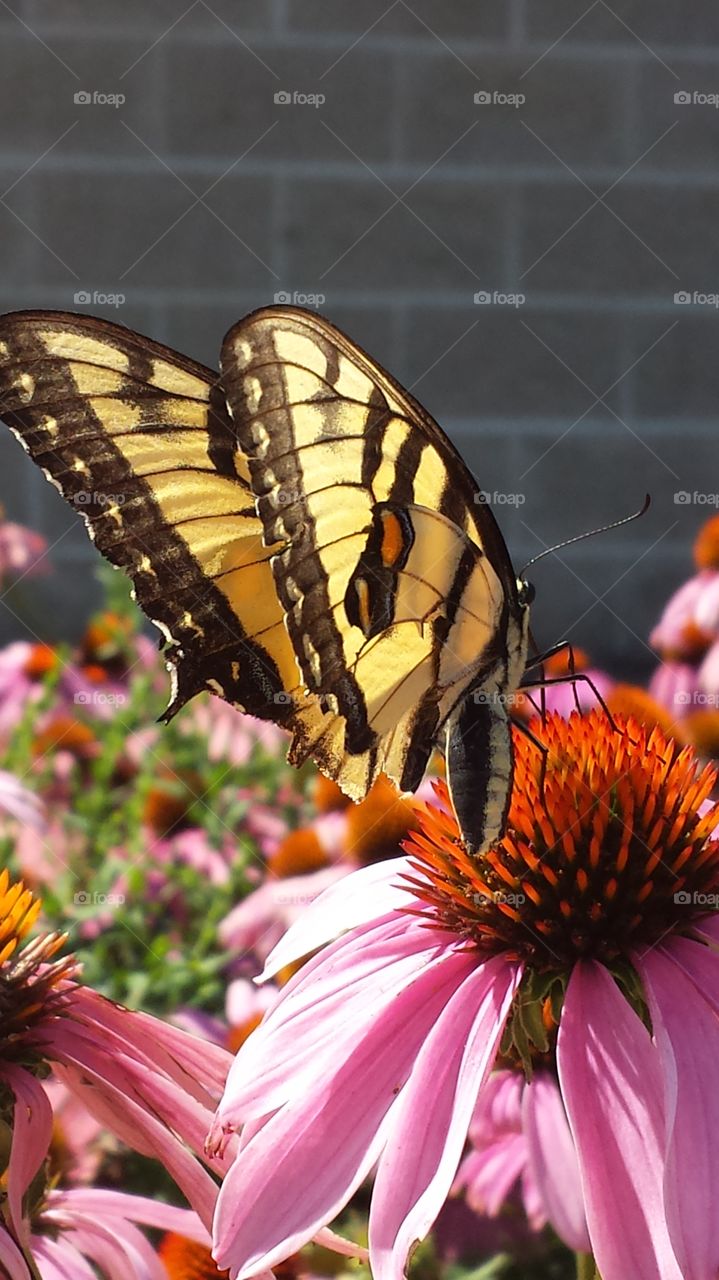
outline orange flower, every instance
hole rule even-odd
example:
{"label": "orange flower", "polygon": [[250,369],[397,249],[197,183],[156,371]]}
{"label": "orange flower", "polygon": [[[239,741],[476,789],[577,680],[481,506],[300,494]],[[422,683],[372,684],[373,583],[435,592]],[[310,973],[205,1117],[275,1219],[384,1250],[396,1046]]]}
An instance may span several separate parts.
{"label": "orange flower", "polygon": [[675,723],[668,710],[664,707],[645,690],[638,686],[627,684],[617,684],[608,694],[605,700],[610,713],[625,719],[631,716],[639,723],[650,728],[658,724],[665,734],[676,735]]}
{"label": "orange flower", "polygon": [[59,658],[56,652],[51,646],[44,644],[36,644],[31,648],[24,666],[24,672],[29,678],[39,680],[51,672],[56,671],[59,666]]}
{"label": "orange flower", "polygon": [[365,864],[391,856],[411,829],[414,821],[414,811],[411,802],[403,797],[391,781],[383,773],[376,780],[365,799],[358,804],[349,806],[347,813],[346,853]]}
{"label": "orange flower", "polygon": [[204,1246],[175,1233],[167,1233],[162,1240],[159,1250],[159,1255],[167,1271],[169,1280],[216,1280],[220,1277],[228,1277],[230,1273],[226,1270],[220,1271],[213,1260],[209,1249]]}
{"label": "orange flower", "polygon": [[282,878],[309,873],[320,869],[329,864],[330,859],[320,840],[316,831],[311,826],[288,833],[281,841],[269,860],[269,867],[273,875]]}
{"label": "orange flower", "polygon": [[69,751],[79,759],[86,759],[93,755],[97,744],[95,736],[91,728],[68,714],[61,713],[52,717],[34,737],[32,747],[33,753],[37,758],[55,750]]}
{"label": "orange flower", "polygon": [[704,524],[697,535],[694,546],[694,558],[698,569],[714,569],[719,568],[719,515],[715,515]]}
{"label": "orange flower", "polygon": [[167,766],[160,766],[156,782],[148,791],[144,800],[142,815],[143,822],[159,836],[174,834],[185,824],[194,801],[204,794],[205,786],[198,774],[190,770],[174,770]]}

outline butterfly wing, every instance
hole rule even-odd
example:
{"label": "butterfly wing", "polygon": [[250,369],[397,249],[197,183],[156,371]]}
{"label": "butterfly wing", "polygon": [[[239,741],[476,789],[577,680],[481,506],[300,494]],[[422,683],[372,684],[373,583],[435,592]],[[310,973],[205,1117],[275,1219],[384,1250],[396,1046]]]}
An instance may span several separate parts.
{"label": "butterfly wing", "polygon": [[397,383],[337,329],[312,313],[292,308],[267,308],[244,319],[227,334],[221,357],[223,386],[241,446],[249,458],[250,475],[278,593],[304,684],[337,712],[320,737],[295,744],[295,758],[308,753],[343,786],[342,768],[350,761],[369,781],[381,767],[405,790],[417,787],[439,729],[464,693],[504,658],[508,617],[518,615],[515,580],[503,540],[464,463],[434,421]]}
{"label": "butterfly wing", "polygon": [[240,448],[214,372],[123,327],[93,318],[54,312],[20,312],[0,318],[0,413],[33,459],[86,521],[91,536],[104,556],[131,577],[138,602],[165,637],[175,685],[168,717],[198,690],[208,688],[250,713],[280,722],[291,721],[294,704],[286,691],[296,689],[301,681],[275,592],[269,561],[272,550],[264,545],[249,483],[247,461]]}

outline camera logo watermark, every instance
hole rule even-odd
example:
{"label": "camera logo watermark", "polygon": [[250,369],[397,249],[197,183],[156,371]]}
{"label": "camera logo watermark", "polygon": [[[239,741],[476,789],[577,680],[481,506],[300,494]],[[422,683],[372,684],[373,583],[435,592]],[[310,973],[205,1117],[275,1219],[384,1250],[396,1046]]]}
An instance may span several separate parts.
{"label": "camera logo watermark", "polygon": [[85,890],[80,890],[74,894],[73,900],[76,907],[94,907],[98,906],[109,907],[123,906],[126,900],[125,895],[118,893],[110,893],[92,892]]}
{"label": "camera logo watermark", "polygon": [[281,290],[274,293],[274,304],[285,305],[302,306],[312,308],[324,305],[326,300],[326,295],[322,293]]}
{"label": "camera logo watermark", "polygon": [[111,106],[117,108],[121,107],[126,101],[126,96],[121,93],[108,93],[96,90],[92,91],[81,90],[75,92],[73,96],[73,100],[76,105],[90,105]]}
{"label": "camera logo watermark", "polygon": [[518,492],[495,491],[490,492],[477,491],[474,496],[474,502],[478,505],[503,506],[513,506],[518,507],[523,505],[526,501],[526,494]]}
{"label": "camera logo watermark", "polygon": [[673,896],[674,904],[679,905],[715,909],[719,903],[719,893],[708,893],[696,891],[692,892],[685,890],[675,892]]}
{"label": "camera logo watermark", "polygon": [[675,104],[684,106],[691,105],[710,106],[715,109],[719,108],[719,93],[715,92],[705,92],[697,90],[682,90],[674,93],[673,100]]}
{"label": "camera logo watermark", "polygon": [[127,701],[127,696],[120,692],[106,692],[94,690],[80,690],[75,693],[73,700],[76,705],[101,706],[123,706]]}
{"label": "camera logo watermark", "polygon": [[719,694],[714,692],[709,692],[701,690],[678,690],[674,695],[673,701],[675,705],[682,706],[691,706],[715,708],[719,707]]}
{"label": "camera logo watermark", "polygon": [[515,109],[521,108],[526,102],[526,94],[519,92],[508,92],[497,90],[481,90],[474,93],[473,98],[475,105],[488,106],[509,106]]}
{"label": "camera logo watermark", "polygon": [[123,493],[112,494],[95,491],[86,491],[82,490],[70,497],[70,501],[75,505],[80,507],[87,506],[114,508],[119,507],[125,502],[126,495]]}
{"label": "camera logo watermark", "polygon": [[719,493],[711,493],[696,491],[691,492],[687,491],[676,491],[673,496],[674,505],[694,505],[714,507],[719,507]]}
{"label": "camera logo watermark", "polygon": [[472,697],[475,704],[480,705],[486,705],[498,707],[511,707],[516,705],[520,705],[523,699],[523,695],[517,691],[512,692],[490,691],[478,689],[473,692]]}
{"label": "camera logo watermark", "polygon": [[675,305],[685,305],[712,306],[719,309],[719,293],[715,292],[710,292],[706,293],[698,290],[691,291],[682,290],[674,293],[673,300]]}
{"label": "camera logo watermark", "polygon": [[126,295],[119,293],[106,293],[99,291],[78,290],[74,293],[73,300],[76,305],[110,306],[119,307],[125,303],[126,299]]}
{"label": "camera logo watermark", "polygon": [[326,101],[326,96],[322,93],[304,92],[297,90],[282,90],[274,92],[274,103],[278,105],[290,105],[311,106],[315,108],[321,107]]}
{"label": "camera logo watermark", "polygon": [[504,292],[497,290],[490,291],[486,290],[482,290],[474,293],[473,300],[475,305],[485,305],[512,306],[516,308],[523,306],[526,301],[526,295],[520,292]]}

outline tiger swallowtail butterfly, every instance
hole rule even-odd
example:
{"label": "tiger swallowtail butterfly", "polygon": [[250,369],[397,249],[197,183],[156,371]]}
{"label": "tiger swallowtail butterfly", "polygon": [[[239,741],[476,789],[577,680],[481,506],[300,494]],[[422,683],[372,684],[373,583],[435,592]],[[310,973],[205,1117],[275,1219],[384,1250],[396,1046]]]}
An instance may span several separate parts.
{"label": "tiger swallowtail butterfly", "polygon": [[101,554],[131,577],[137,602],[162,633],[173,687],[166,720],[200,690],[209,690],[244,711],[279,724],[292,735],[288,759],[297,766],[310,758],[354,800],[362,799],[381,770],[406,792],[417,789],[435,744],[445,746],[451,795],[468,849],[479,854],[502,834],[512,787],[512,744],[506,706],[525,669],[531,587],[515,575],[502,535],[459,453],[421,405],[361,349],[325,319],[298,308],[277,305],[254,312],[232,327],[222,345],[219,374],[135,332],[100,319],[60,312],[20,311],[0,318],[0,414],[50,480],[82,515]]}

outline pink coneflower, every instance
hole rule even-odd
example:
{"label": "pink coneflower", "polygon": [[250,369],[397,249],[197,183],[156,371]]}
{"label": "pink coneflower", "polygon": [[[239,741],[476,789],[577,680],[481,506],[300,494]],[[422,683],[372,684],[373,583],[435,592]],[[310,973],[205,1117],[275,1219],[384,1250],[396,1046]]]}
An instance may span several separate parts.
{"label": "pink coneflower", "polygon": [[538,1231],[550,1221],[558,1234],[574,1251],[589,1252],[590,1245],[586,1227],[578,1162],[559,1087],[553,1073],[540,1067],[528,1082],[521,1071],[504,1069],[493,1072],[480,1092],[468,1133],[471,1149],[460,1166],[453,1188],[453,1193],[464,1192],[467,1202],[477,1213],[493,1217],[500,1213],[514,1187],[520,1183],[523,1204],[530,1226]]}
{"label": "pink coneflower", "polygon": [[29,827],[38,832],[44,831],[46,827],[44,807],[43,802],[10,772],[0,769],[0,812],[9,816],[24,827]]}
{"label": "pink coneflower", "polygon": [[695,542],[694,555],[697,572],[677,590],[668,602],[658,623],[650,634],[650,642],[663,659],[650,680],[650,693],[665,706],[680,725],[683,737],[694,744],[701,753],[719,755],[719,516],[714,516],[701,528]]}
{"label": "pink coneflower", "polygon": [[[570,651],[566,648],[553,655],[542,664],[544,676],[550,681],[562,678],[562,683],[550,683],[544,688],[543,699],[546,712],[555,712],[566,718],[575,710],[589,711],[600,705],[599,699],[607,700],[615,684],[612,677],[592,663],[587,653],[578,647],[571,651],[573,662],[570,668]],[[525,693],[515,695],[516,713],[526,719],[532,719],[540,705],[540,689],[532,691],[532,702]],[[575,681],[564,680],[573,671],[584,678]]]}
{"label": "pink coneflower", "polygon": [[[54,933],[26,940],[41,906],[21,884],[11,884],[6,870],[0,873],[0,1091],[4,1096],[4,1118],[13,1134],[6,1181],[8,1232],[19,1249],[26,1247],[28,1229],[23,1207],[24,1196],[40,1171],[52,1137],[53,1111],[41,1081],[50,1065],[56,1078],[81,1100],[95,1118],[134,1149],[161,1160],[206,1226],[210,1223],[218,1186],[192,1153],[202,1153],[204,1136],[231,1060],[229,1054],[155,1018],[119,1007],[79,982],[74,957],[58,957],[64,939]],[[209,1160],[213,1172],[222,1173],[222,1162]]]}
{"label": "pink coneflower", "polygon": [[0,507],[0,579],[10,581],[27,576],[35,576],[48,571],[48,565],[45,557],[47,549],[47,541],[42,535],[24,526],[4,520],[4,511]]}
{"label": "pink coneflower", "polygon": [[282,755],[287,744],[286,735],[275,725],[240,712],[227,703],[213,696],[207,695],[193,701],[180,725],[182,733],[197,733],[206,739],[208,760],[219,761],[238,767],[246,764],[256,752],[277,756]]}
{"label": "pink coneflower", "polygon": [[271,973],[347,931],[299,971],[236,1057],[212,1135],[215,1151],[243,1124],[238,1154],[220,1192],[214,1227],[215,1258],[235,1279],[280,1262],[337,1214],[372,1169],[376,1169],[370,1216],[370,1252],[375,1280],[400,1280],[412,1245],[427,1234],[453,1184],[475,1108],[499,1054],[529,1075],[537,1055],[554,1069],[577,1159],[588,1235],[602,1280],[708,1280],[719,1268],[719,1228],[714,1210],[719,1181],[719,1103],[714,1074],[719,1052],[719,924],[713,915],[719,881],[718,809],[703,804],[715,780],[711,768],[698,773],[694,752],[629,720],[612,728],[602,712],[533,724],[548,746],[544,780],[541,753],[517,734],[515,785],[506,836],[481,861],[466,855],[442,787],[439,806],[418,817],[422,828],[403,859],[362,869],[334,886],[303,916],[276,949],[265,972]]}
{"label": "pink coneflower", "polygon": [[[0,1226],[0,1261],[5,1263],[10,1280],[32,1280],[36,1273],[43,1280],[95,1280],[97,1267],[102,1275],[125,1280],[159,1280],[169,1274],[141,1227],[175,1233],[186,1242],[186,1247],[209,1253],[210,1236],[194,1212],[114,1190],[83,1187],[64,1190],[53,1188],[46,1191],[33,1211],[22,1250]],[[26,1258],[31,1259],[36,1270],[31,1274]]]}

